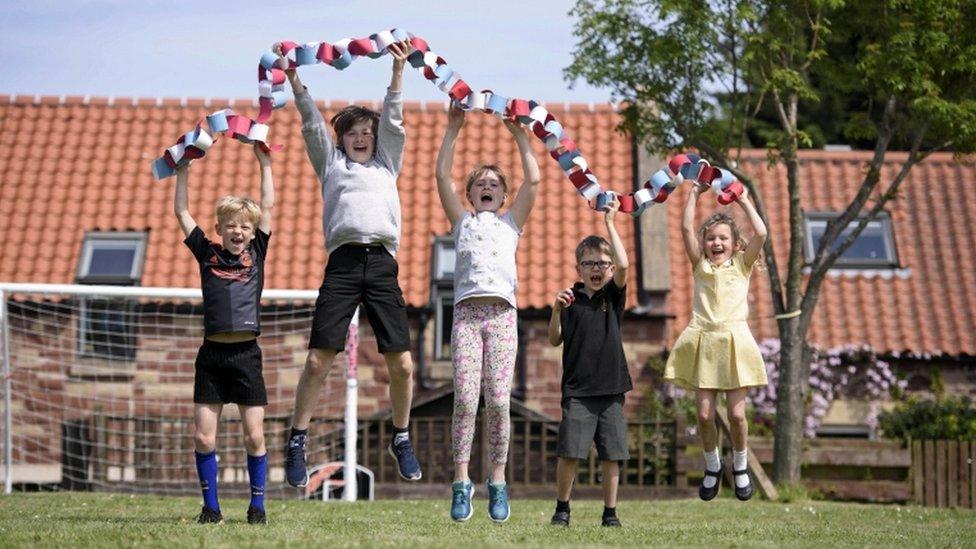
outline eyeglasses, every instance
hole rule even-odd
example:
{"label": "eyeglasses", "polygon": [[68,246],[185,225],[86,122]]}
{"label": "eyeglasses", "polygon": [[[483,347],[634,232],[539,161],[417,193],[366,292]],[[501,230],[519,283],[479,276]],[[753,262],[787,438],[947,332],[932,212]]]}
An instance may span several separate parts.
{"label": "eyeglasses", "polygon": [[597,266],[600,270],[605,270],[614,264],[609,261],[590,261],[581,261],[579,265],[584,270],[588,269],[592,269]]}

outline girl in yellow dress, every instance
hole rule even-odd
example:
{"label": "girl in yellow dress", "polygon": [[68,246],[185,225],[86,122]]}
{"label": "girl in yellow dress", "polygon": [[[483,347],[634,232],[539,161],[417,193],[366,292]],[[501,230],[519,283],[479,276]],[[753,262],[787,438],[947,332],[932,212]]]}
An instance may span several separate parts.
{"label": "girl in yellow dress", "polygon": [[753,227],[754,237],[745,243],[733,218],[726,213],[716,213],[708,217],[698,230],[693,229],[698,196],[708,188],[696,184],[687,199],[682,218],[682,233],[686,251],[693,268],[694,286],[693,314],[690,323],[678,338],[666,364],[665,379],[682,387],[696,392],[698,422],[706,461],[705,476],[698,492],[702,500],[712,500],[718,493],[723,467],[717,446],[717,432],[714,416],[718,392],[725,392],[733,442],[733,468],[736,496],[745,502],[753,495],[753,485],[747,470],[747,425],[745,401],[748,388],[768,384],[763,359],[747,323],[749,279],[767,236],[766,227],[745,191],[738,201]]}

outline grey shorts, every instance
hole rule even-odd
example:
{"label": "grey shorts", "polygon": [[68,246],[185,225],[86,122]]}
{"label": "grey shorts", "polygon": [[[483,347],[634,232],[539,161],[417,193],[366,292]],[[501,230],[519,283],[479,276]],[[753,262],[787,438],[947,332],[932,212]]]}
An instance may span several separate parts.
{"label": "grey shorts", "polygon": [[599,459],[603,461],[617,461],[629,459],[627,436],[627,425],[623,414],[624,394],[589,397],[566,397],[562,399],[562,418],[559,428],[557,453],[559,457],[579,459],[588,458],[591,447],[595,442]]}

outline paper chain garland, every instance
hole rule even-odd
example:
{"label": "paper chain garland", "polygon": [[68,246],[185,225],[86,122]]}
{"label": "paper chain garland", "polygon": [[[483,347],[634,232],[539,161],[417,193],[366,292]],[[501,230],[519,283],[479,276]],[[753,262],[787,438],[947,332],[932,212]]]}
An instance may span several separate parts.
{"label": "paper chain garland", "polygon": [[[515,120],[529,128],[543,143],[579,193],[597,210],[601,210],[617,195],[621,211],[637,216],[649,207],[667,200],[673,190],[685,180],[692,180],[712,188],[719,196],[719,203],[729,204],[740,197],[744,189],[731,172],[715,167],[695,154],[678,154],[648,179],[640,190],[625,195],[603,190],[578,147],[554,116],[536,101],[503,96],[486,89],[476,92],[438,55],[432,52],[424,39],[401,29],[377,32],[367,38],[345,39],[335,43],[315,42],[300,45],[289,41],[281,42],[281,52],[290,70],[302,66],[324,63],[338,70],[346,69],[358,57],[378,58],[387,53],[388,45],[407,39],[415,50],[408,56],[408,62],[464,110],[476,110]],[[269,50],[261,57],[258,68],[259,112],[256,121],[236,114],[230,109],[221,109],[207,117],[209,133],[198,124],[152,163],[153,175],[157,180],[171,176],[177,167],[204,156],[220,132],[245,143],[257,143],[268,151],[279,150],[281,145],[267,145],[268,129],[266,124],[274,110],[285,106],[287,100],[284,84],[286,77],[278,54]]]}

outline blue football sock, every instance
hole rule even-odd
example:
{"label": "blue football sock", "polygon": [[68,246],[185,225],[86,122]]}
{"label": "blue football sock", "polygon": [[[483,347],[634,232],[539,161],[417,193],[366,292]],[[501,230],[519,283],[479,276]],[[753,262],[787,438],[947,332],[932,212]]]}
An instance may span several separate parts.
{"label": "blue football sock", "polygon": [[216,451],[204,454],[195,451],[196,466],[204,501],[204,505],[208,508],[214,511],[220,511],[218,500],[217,482],[218,472],[218,467]]}
{"label": "blue football sock", "polygon": [[250,481],[251,497],[251,505],[263,511],[264,509],[264,497],[267,473],[267,454],[257,456],[247,455],[247,463]]}

